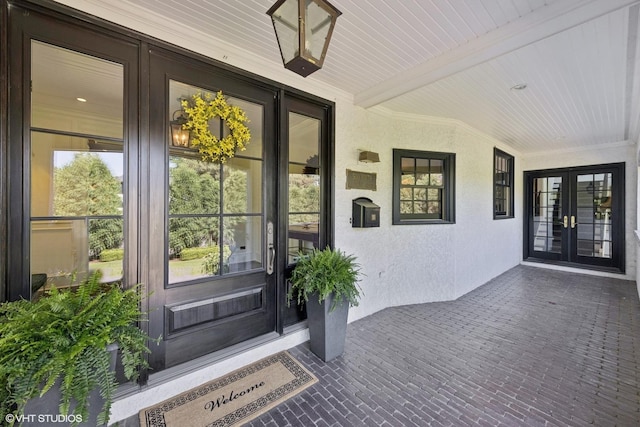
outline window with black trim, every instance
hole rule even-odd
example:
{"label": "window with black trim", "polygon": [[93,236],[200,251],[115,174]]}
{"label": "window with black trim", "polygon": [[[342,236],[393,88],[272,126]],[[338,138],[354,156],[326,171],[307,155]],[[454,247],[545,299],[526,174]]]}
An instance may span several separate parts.
{"label": "window with black trim", "polygon": [[455,223],[455,153],[431,152],[413,150],[393,149],[393,224]]}
{"label": "window with black trim", "polygon": [[514,157],[494,147],[494,219],[514,218]]}

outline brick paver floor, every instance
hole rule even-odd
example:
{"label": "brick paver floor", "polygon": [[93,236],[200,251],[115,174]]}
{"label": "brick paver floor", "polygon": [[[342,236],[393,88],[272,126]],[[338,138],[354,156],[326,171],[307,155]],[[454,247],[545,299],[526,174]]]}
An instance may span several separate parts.
{"label": "brick paver floor", "polygon": [[519,265],[456,301],[389,308],[349,324],[344,355],[326,364],[310,352],[306,343],[289,351],[319,378],[318,383],[253,421],[250,426],[468,426],[640,426],[639,364],[640,360],[640,307],[635,282],[541,269]]}

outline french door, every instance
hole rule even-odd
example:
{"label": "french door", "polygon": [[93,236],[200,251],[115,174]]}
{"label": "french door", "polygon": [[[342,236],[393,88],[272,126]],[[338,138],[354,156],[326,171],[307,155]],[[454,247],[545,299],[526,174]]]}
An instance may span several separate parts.
{"label": "french door", "polygon": [[575,264],[619,272],[624,272],[624,163],[585,167],[529,172],[525,173],[526,190],[525,247],[524,258]]}

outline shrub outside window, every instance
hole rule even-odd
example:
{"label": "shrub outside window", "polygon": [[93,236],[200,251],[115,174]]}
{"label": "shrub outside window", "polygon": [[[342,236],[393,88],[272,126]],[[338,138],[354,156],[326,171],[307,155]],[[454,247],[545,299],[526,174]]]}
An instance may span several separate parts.
{"label": "shrub outside window", "polygon": [[455,222],[454,208],[455,170],[455,154],[451,153],[417,151],[413,150],[393,149],[394,162],[393,171],[393,224],[412,224],[451,223]]}
{"label": "shrub outside window", "polygon": [[514,218],[514,157],[494,147],[494,219]]}

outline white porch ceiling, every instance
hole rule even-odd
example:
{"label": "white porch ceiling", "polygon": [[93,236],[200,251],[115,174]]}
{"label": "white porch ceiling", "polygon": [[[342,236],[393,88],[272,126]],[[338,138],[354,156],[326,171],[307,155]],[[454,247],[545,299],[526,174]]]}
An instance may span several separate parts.
{"label": "white porch ceiling", "polygon": [[[523,154],[606,146],[637,141],[640,128],[640,92],[638,27],[640,0],[329,0],[341,11],[323,68],[306,79],[324,82],[352,94],[356,104],[365,108],[378,107],[400,114],[442,117],[459,120],[511,146]],[[190,28],[267,61],[280,62],[280,56],[270,19],[265,12],[276,0],[120,0],[107,3],[111,9],[120,9],[123,15],[166,23],[167,29]],[[519,91],[509,89],[522,82],[528,87]]]}

